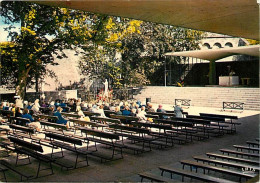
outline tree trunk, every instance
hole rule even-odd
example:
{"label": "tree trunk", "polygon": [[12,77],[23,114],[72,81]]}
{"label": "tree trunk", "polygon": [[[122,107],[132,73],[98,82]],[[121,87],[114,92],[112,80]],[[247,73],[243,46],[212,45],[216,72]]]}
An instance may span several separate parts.
{"label": "tree trunk", "polygon": [[29,67],[25,70],[23,70],[19,73],[19,77],[18,84],[16,88],[16,95],[18,95],[22,101],[23,100],[24,100],[27,83],[27,80],[28,74],[31,68],[31,66]]}

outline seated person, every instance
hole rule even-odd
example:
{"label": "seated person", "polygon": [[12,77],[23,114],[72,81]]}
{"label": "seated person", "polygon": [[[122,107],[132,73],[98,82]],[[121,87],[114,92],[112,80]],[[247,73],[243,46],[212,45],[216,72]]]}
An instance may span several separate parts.
{"label": "seated person", "polygon": [[78,115],[80,116],[80,120],[90,121],[90,118],[89,117],[84,115],[83,110],[82,112],[80,105],[79,107],[78,105],[76,110]]}
{"label": "seated person", "polygon": [[32,109],[32,105],[33,105],[30,101],[27,106],[27,109],[30,109],[28,110]]}
{"label": "seated person", "polygon": [[[47,114],[50,116],[53,116],[54,112],[54,107],[56,106],[51,106],[51,108],[50,106]],[[48,119],[48,122],[54,122],[54,120],[52,119]]]}
{"label": "seated person", "polygon": [[61,106],[63,108],[63,112],[69,112],[68,107],[67,109],[67,105],[68,104],[64,103],[63,99],[60,104],[60,108]]}
{"label": "seated person", "polygon": [[9,103],[7,101],[3,107],[3,110],[9,110]]}
{"label": "seated person", "polygon": [[136,109],[134,107],[131,111],[130,116],[136,117]]}
{"label": "seated person", "polygon": [[178,102],[174,108],[174,112],[176,117],[182,118],[183,117],[182,112],[183,114],[183,109],[181,108],[181,104],[179,103]]}
{"label": "seated person", "polygon": [[118,105],[116,108],[115,106],[115,111],[116,115],[122,115],[122,111],[121,113],[120,108]]}
{"label": "seated person", "polygon": [[153,108],[151,103],[148,103],[147,110],[149,112],[155,112],[155,110]]}
{"label": "seated person", "polygon": [[30,114],[29,115],[29,110],[28,109],[24,109],[23,112],[22,118],[25,118],[30,120],[30,122],[34,122],[34,120]]}
{"label": "seated person", "polygon": [[106,118],[103,108],[105,107],[102,105],[101,105],[97,107],[97,111],[96,112],[100,114],[100,117]]}
{"label": "seated person", "polygon": [[16,107],[15,113],[15,117],[22,117],[22,115],[20,107]]}
{"label": "seated person", "polygon": [[140,109],[142,108],[138,108],[137,111],[136,117],[140,118],[139,119],[139,121],[144,122],[146,122],[147,119],[144,112]]}
{"label": "seated person", "polygon": [[122,112],[122,115],[126,116],[130,116],[131,113],[129,107],[127,105]]}
{"label": "seated person", "polygon": [[103,110],[110,110],[109,104],[107,103],[105,103]]}
{"label": "seated person", "polygon": [[[156,112],[166,113],[166,111],[161,107],[163,107],[160,103],[159,105]],[[168,119],[168,116],[163,115],[162,118],[164,119]]]}
{"label": "seated person", "polygon": [[58,124],[62,124],[66,125],[67,128],[69,128],[69,124],[67,120],[66,120],[62,117],[61,113],[63,109],[59,106],[57,109],[57,111],[53,113],[53,116],[57,116],[58,118],[57,122]]}
{"label": "seated person", "polygon": [[[20,107],[16,107],[15,113],[15,117],[22,117],[23,113],[22,115]],[[17,119],[16,118],[16,123],[17,125],[21,125],[21,122]]]}
{"label": "seated person", "polygon": [[39,122],[33,122],[35,121],[29,113],[29,110],[28,109],[24,109],[23,112],[22,118],[25,118],[30,120],[30,123],[25,124],[28,125],[30,127],[35,128],[38,132],[42,130],[40,128],[41,126]]}

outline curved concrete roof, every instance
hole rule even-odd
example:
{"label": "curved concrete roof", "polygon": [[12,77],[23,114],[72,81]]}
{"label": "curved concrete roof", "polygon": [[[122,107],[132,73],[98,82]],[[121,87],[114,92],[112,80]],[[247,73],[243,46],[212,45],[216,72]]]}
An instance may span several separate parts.
{"label": "curved concrete roof", "polygon": [[38,3],[54,6],[66,7],[96,13],[118,16],[166,24],[183,27],[234,36],[259,40],[259,7],[256,0],[83,0],[79,1],[73,0],[68,1],[34,1]]}
{"label": "curved concrete roof", "polygon": [[259,53],[260,45],[256,45],[252,46],[245,46],[230,48],[211,49],[205,50],[183,51],[185,52],[171,52],[164,54],[167,56],[179,56],[192,57],[207,60],[211,61],[215,61],[226,57],[234,55],[238,55],[242,54],[247,55],[258,57],[260,57]]}

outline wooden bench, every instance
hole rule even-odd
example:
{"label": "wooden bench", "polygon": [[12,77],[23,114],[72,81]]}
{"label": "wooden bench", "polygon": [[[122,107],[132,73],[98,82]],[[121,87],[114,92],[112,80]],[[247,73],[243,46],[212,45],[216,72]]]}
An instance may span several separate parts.
{"label": "wooden bench", "polygon": [[174,117],[175,117],[175,113],[168,113],[164,112],[166,113],[160,112],[147,112],[147,114],[151,115],[155,115],[159,116],[160,119],[163,119],[165,115],[166,116],[169,118]]}
{"label": "wooden bench", "polygon": [[48,120],[48,122],[56,123],[58,119],[58,117],[56,116],[52,116],[48,115],[38,114],[39,115],[35,115],[35,117],[41,118],[41,122],[43,118],[44,119]]}
{"label": "wooden bench", "polygon": [[138,173],[138,174],[141,178],[141,182],[143,182],[143,179],[147,179],[152,181],[153,183],[153,181],[158,182],[174,182],[177,180],[167,178],[165,177],[153,174],[151,173],[146,172],[142,173]]}
{"label": "wooden bench", "polygon": [[[125,148],[128,149],[132,150],[138,154],[138,152],[145,152],[148,150],[145,150],[145,144],[148,143],[148,146],[151,151],[151,147],[150,145],[152,140],[154,139],[146,137],[150,132],[150,130],[142,128],[132,127],[116,124],[112,124],[108,127],[114,129],[115,133],[121,136],[122,136],[122,144],[124,144]],[[125,144],[123,140],[124,137],[126,137],[130,140],[134,142],[139,142],[143,143],[142,146],[142,148],[140,148],[136,146],[130,146]],[[136,134],[133,134],[134,133]]]}
{"label": "wooden bench", "polygon": [[[120,140],[120,139],[118,134],[110,133],[98,130],[88,128],[84,127],[79,127],[80,131],[86,134],[86,137],[84,138],[87,142],[87,151],[89,148],[89,142],[93,142],[95,143],[94,148],[95,146],[95,152],[99,151],[98,150],[97,147],[97,143],[99,143],[110,147],[111,149],[112,147],[112,156],[110,157],[104,156],[103,154],[95,153],[90,154],[92,155],[101,158],[101,162],[103,162],[103,160],[113,160],[115,155],[118,153],[115,153],[116,149],[119,149],[121,157],[122,159],[123,157],[122,149],[125,146],[116,142]],[[93,137],[88,137],[91,136]]]}
{"label": "wooden bench", "polygon": [[207,116],[220,118],[229,119],[236,119],[237,121],[238,117],[237,116],[227,115],[214,114],[206,113],[200,113],[200,116]]}
{"label": "wooden bench", "polygon": [[248,147],[253,146],[254,147],[255,146],[259,148],[259,142],[251,141],[246,141],[246,143],[250,146]]}
{"label": "wooden bench", "polygon": [[[151,141],[151,144],[157,145],[157,146],[162,148],[165,147],[170,147],[174,145],[173,141],[176,136],[175,134],[166,134],[167,130],[172,130],[172,126],[170,125],[158,124],[154,123],[136,122],[132,122],[131,125],[139,127],[139,128],[142,127],[153,129],[151,128],[159,130],[158,132],[154,131],[150,131],[150,135],[156,137],[154,138],[158,138]],[[170,143],[169,145],[169,141],[170,139]],[[164,140],[164,144],[163,142]],[[164,132],[161,132],[162,131]],[[162,142],[159,142],[160,141]]]}
{"label": "wooden bench", "polygon": [[3,171],[5,182],[7,182],[6,179],[4,171],[9,170],[11,170],[19,175],[20,175],[20,181],[23,181],[23,177],[25,177],[27,181],[28,180],[34,177],[32,176],[34,175],[28,175],[24,173],[25,172],[19,170],[8,162],[4,160],[0,160],[0,165],[1,165],[7,168],[8,169],[4,169],[4,170],[0,168],[0,171]]}
{"label": "wooden bench", "polygon": [[89,116],[100,116],[101,114],[100,113],[96,113],[87,111],[83,111],[84,115]]}
{"label": "wooden bench", "polygon": [[41,168],[41,163],[44,162],[48,164],[49,164],[49,168],[45,169],[41,169],[44,170],[50,169],[51,171],[50,175],[54,174],[53,173],[52,163],[54,162],[51,158],[41,153],[43,153],[43,149],[41,145],[36,144],[25,141],[14,137],[9,136],[8,139],[15,144],[15,151],[17,154],[16,161],[16,165],[18,164],[19,156],[19,154],[24,154],[28,156],[29,163],[30,163],[30,159],[29,157],[32,157],[38,160],[39,164],[38,165],[37,173],[36,177],[39,177],[39,172],[41,171],[40,166]]}
{"label": "wooden bench", "polygon": [[123,123],[127,124],[131,124],[131,122],[134,122],[132,121],[137,122],[139,121],[139,118],[130,116],[116,115],[112,115],[111,113],[110,117],[113,118],[118,119]]}
{"label": "wooden bench", "polygon": [[230,128],[231,133],[234,132],[235,134],[236,130],[236,125],[241,125],[241,123],[237,122],[233,122],[233,120],[237,120],[239,118],[236,116],[226,115],[214,114],[204,113],[200,113],[200,116],[209,117],[217,118],[221,118],[225,121],[225,119],[229,119],[231,121],[228,123],[229,122],[225,122],[226,124],[231,124],[231,130]]}
{"label": "wooden bench", "polygon": [[32,128],[19,125],[9,124],[9,126],[12,130],[13,128],[13,133],[15,133],[17,129],[20,133],[21,132],[29,134],[30,138],[33,133],[34,135],[35,130]]}
{"label": "wooden bench", "polygon": [[71,113],[61,112],[61,114],[67,117],[80,118],[81,116],[80,115]]}
{"label": "wooden bench", "polygon": [[159,119],[159,115],[146,114],[145,117],[155,119]]}
{"label": "wooden bench", "polygon": [[244,156],[256,158],[259,158],[260,157],[259,154],[253,153],[249,153],[237,151],[232,150],[228,149],[221,149],[218,151],[220,151],[224,154],[225,153],[229,154],[227,155],[232,154],[239,155],[243,157]]}
{"label": "wooden bench", "polygon": [[115,111],[105,110],[104,109],[105,116],[110,118],[110,115],[113,114],[115,115],[117,113]]}
{"label": "wooden bench", "polygon": [[191,171],[192,169],[192,167],[196,167],[196,171],[197,173],[197,168],[202,168],[205,175],[205,170],[211,170],[217,172],[223,173],[225,174],[237,176],[239,177],[239,181],[241,181],[242,178],[249,179],[254,177],[257,175],[252,174],[248,174],[244,173],[241,171],[236,171],[229,169],[213,166],[201,163],[196,162],[189,160],[184,160],[180,161],[183,166],[183,170],[185,165],[191,166],[190,167]]}
{"label": "wooden bench", "polygon": [[[52,158],[53,154],[54,147],[57,147],[61,149],[62,157],[64,157],[63,149],[76,153],[76,160],[74,166],[75,169],[80,167],[78,167],[77,168],[77,164],[83,161],[78,161],[79,154],[85,156],[86,166],[87,166],[89,166],[88,161],[88,155],[92,152],[81,149],[80,149],[76,146],[82,146],[82,141],[78,139],[71,137],[59,134],[51,133],[45,133],[46,138],[50,138],[51,142],[50,144],[53,146],[51,156]],[[85,166],[81,166],[81,167],[85,167]]]}
{"label": "wooden bench", "polygon": [[221,165],[222,167],[224,166],[236,168],[241,170],[243,168],[247,167],[251,169],[253,169],[259,172],[259,167],[250,165],[247,165],[239,163],[227,162],[228,161],[217,160],[204,157],[198,156],[193,156],[193,160],[194,159],[198,161],[202,161],[203,163],[206,162],[209,164],[212,163],[216,165],[217,164]]}
{"label": "wooden bench", "polygon": [[25,126],[32,121],[28,120],[30,119],[19,117],[10,117],[11,123],[16,123],[14,124]]}
{"label": "wooden bench", "polygon": [[[181,122],[169,120],[159,119],[155,119],[154,121],[155,123],[164,124],[168,124],[170,125],[172,129],[167,129],[166,134],[171,134],[173,136],[178,136],[183,135],[185,136],[185,140],[179,137],[175,137],[171,138],[174,140],[178,140],[180,144],[189,142],[187,140],[189,139],[191,141],[192,141],[192,137],[190,133],[186,133],[186,132],[182,130],[184,130],[188,127],[192,128],[194,125],[191,123],[185,122]],[[189,138],[190,136],[190,139]]]}
{"label": "wooden bench", "polygon": [[[233,129],[232,125],[239,125],[242,123],[234,122],[227,122],[226,123],[225,118],[221,117],[205,116],[199,116],[191,115],[187,115],[187,118],[191,118],[200,119],[209,120],[211,122],[210,125],[211,126],[216,126],[223,131],[225,130],[226,131],[232,131]],[[228,129],[229,128],[231,129]]]}
{"label": "wooden bench", "polygon": [[250,164],[259,166],[260,162],[256,160],[255,160],[240,158],[232,156],[228,156],[220,154],[214,153],[206,153],[206,155],[210,158],[212,157],[216,159],[217,158],[223,159],[230,160],[234,161],[239,162]]}
{"label": "wooden bench", "polygon": [[244,108],[244,104],[246,103],[240,102],[223,102],[223,111],[227,110],[225,109],[231,110],[232,113],[232,110],[242,110],[243,112]]}
{"label": "wooden bench", "polygon": [[[193,121],[186,118],[172,118],[172,120],[162,120],[158,119],[154,120],[159,123],[171,124],[171,125],[175,127],[173,131],[172,132],[174,133],[181,134],[186,136],[186,139],[190,138],[191,141],[193,141],[193,137],[195,137],[199,139],[197,140],[202,140],[206,138],[209,138],[209,135],[205,133],[207,132],[205,131],[204,130],[204,134],[200,134],[198,128],[194,126],[194,123],[187,121]],[[168,132],[170,132],[169,130]]]}
{"label": "wooden bench", "polygon": [[[80,126],[84,126],[87,125],[93,127],[98,127],[96,128],[101,127],[103,129],[104,127],[108,127],[108,125],[104,124],[91,121],[87,121],[78,119],[69,118],[69,121],[74,122],[72,123],[76,124]],[[78,127],[74,125],[75,127],[75,133],[76,131],[76,130]]]}
{"label": "wooden bench", "polygon": [[214,177],[207,175],[202,174],[200,173],[196,173],[174,168],[172,168],[164,166],[160,166],[159,169],[161,170],[161,174],[163,177],[164,172],[169,172],[171,175],[172,178],[172,174],[177,174],[182,176],[182,182],[184,181],[184,177],[188,177],[190,178],[199,180],[205,182],[209,182],[224,183],[222,182],[229,183],[235,183],[235,182],[224,179]]}
{"label": "wooden bench", "polygon": [[240,148],[241,152],[243,150],[248,150],[248,152],[252,151],[254,154],[255,151],[259,153],[259,147],[257,148],[245,146],[239,145],[233,145],[233,147],[235,147],[238,151]]}
{"label": "wooden bench", "polygon": [[101,123],[110,123],[117,124],[121,123],[120,119],[111,118],[107,118],[94,116],[90,116],[90,119]]}
{"label": "wooden bench", "polygon": [[49,107],[40,107],[39,109],[43,114],[47,114],[51,111]]}
{"label": "wooden bench", "polygon": [[62,131],[66,131],[67,129],[66,125],[62,124],[55,123],[51,122],[44,121],[40,121],[41,126],[44,126],[44,130],[45,130],[48,131],[54,131],[52,130],[47,129],[49,130],[47,130],[46,127],[46,125],[49,129],[49,127],[54,127],[52,128],[58,129]]}
{"label": "wooden bench", "polygon": [[[215,130],[217,129],[215,128],[210,127],[210,123],[211,124],[209,120],[200,119],[186,118],[180,118],[174,117],[176,118],[172,118],[173,121],[180,122],[192,123],[193,125],[192,130],[196,132],[194,136],[198,138],[198,140],[203,140],[209,138],[210,135],[209,134],[214,132],[214,134],[216,134]],[[202,133],[202,134],[200,133],[201,131]]]}
{"label": "wooden bench", "polygon": [[230,131],[231,133],[232,129],[232,124],[231,126],[229,122],[225,122],[225,119],[223,118],[214,117],[206,116],[202,116],[190,115],[185,116],[188,118],[197,119],[207,120],[211,122],[210,123],[209,126],[215,128],[213,127],[217,127],[218,129],[218,133],[219,135],[223,135],[225,130],[227,132],[229,132]]}

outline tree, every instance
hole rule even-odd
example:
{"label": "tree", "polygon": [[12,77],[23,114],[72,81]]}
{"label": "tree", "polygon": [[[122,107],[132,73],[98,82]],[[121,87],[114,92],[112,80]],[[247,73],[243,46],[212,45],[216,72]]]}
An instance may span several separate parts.
{"label": "tree", "polygon": [[132,20],[124,18],[114,17],[107,17],[109,16],[103,18],[103,19],[99,21],[99,29],[97,29],[95,36],[87,43],[83,49],[86,51],[83,54],[82,60],[80,61],[79,66],[83,74],[91,76],[95,78],[99,78],[100,80],[104,80],[108,77],[113,87],[122,87],[122,81],[121,76],[122,72],[121,67],[121,63],[119,63],[117,57],[116,58],[117,53],[121,52],[122,47],[122,43],[121,41],[130,35],[140,32],[138,28],[140,27],[141,21],[136,20]]}
{"label": "tree", "polygon": [[[110,17],[105,21],[103,22],[103,26],[106,31],[105,35],[109,37],[95,47],[91,47],[93,48],[91,52],[87,52],[81,63],[81,69],[89,74],[98,75],[102,79],[109,76],[113,80],[117,77],[117,84],[113,87],[124,86],[132,86],[163,83],[164,64],[166,59],[164,55],[166,52],[190,50],[198,49],[199,40],[201,39],[202,32],[165,25],[148,22],[144,22],[125,18],[114,17]],[[167,58],[167,67],[174,66],[176,67],[184,58],[176,57]],[[120,53],[122,57],[122,62],[117,62],[115,58],[116,53]],[[112,65],[117,71],[116,73],[112,74],[107,65]],[[176,77],[180,75],[175,73]],[[110,76],[106,74],[110,72]]]}
{"label": "tree", "polygon": [[[27,2],[17,1],[1,1],[1,15],[4,19],[5,23],[9,25],[5,30],[9,32],[9,36],[11,39],[11,44],[6,44],[1,46],[1,53],[3,56],[1,66],[4,72],[11,68],[13,73],[5,72],[6,76],[6,80],[10,80],[15,82],[16,92],[23,100],[25,93],[26,87],[36,83],[36,87],[38,82],[37,80],[45,76],[46,72],[46,65],[51,64],[55,65],[54,60],[54,54],[59,58],[66,57],[65,53],[61,50],[66,49],[74,49],[84,44],[87,40],[91,38],[95,31],[91,29],[92,25],[88,22],[94,15],[85,12],[46,6]],[[20,23],[20,32],[15,30],[14,23]]]}
{"label": "tree", "polygon": [[[198,49],[199,40],[201,39],[202,32],[188,29],[180,28],[168,25],[165,25],[148,22],[143,22],[141,25],[141,34],[137,35],[134,35],[127,39],[123,40],[122,46],[127,47],[122,53],[122,58],[124,65],[124,73],[128,73],[132,70],[137,70],[138,73],[147,79],[149,83],[156,85],[163,83],[164,78],[163,76],[165,64],[168,69],[171,65],[175,67],[181,63],[181,59],[185,59],[186,58],[175,57],[171,57],[165,58],[164,54],[168,52],[179,51],[185,51]],[[132,82],[127,80],[127,75],[124,75],[124,80],[128,86]],[[179,77],[175,70],[176,77]],[[146,79],[143,84],[147,83]]]}

